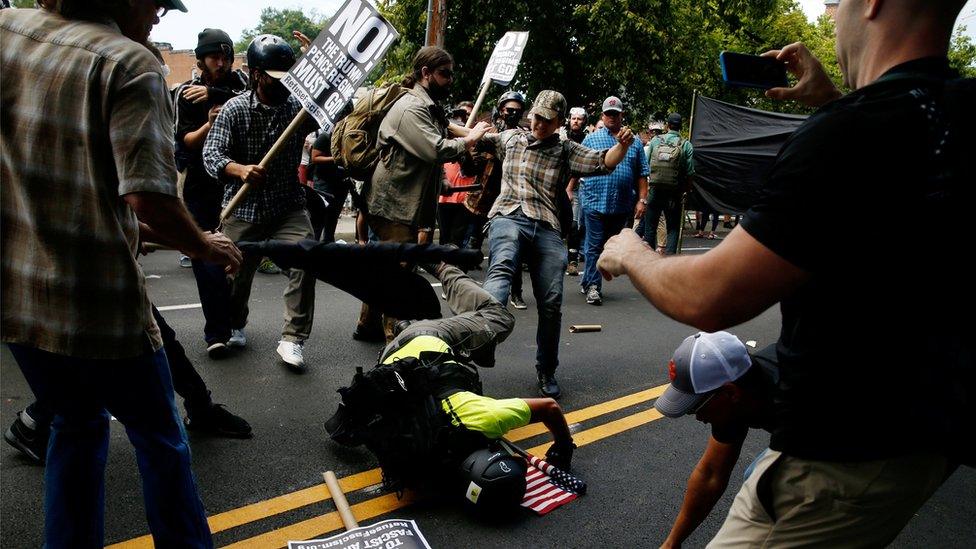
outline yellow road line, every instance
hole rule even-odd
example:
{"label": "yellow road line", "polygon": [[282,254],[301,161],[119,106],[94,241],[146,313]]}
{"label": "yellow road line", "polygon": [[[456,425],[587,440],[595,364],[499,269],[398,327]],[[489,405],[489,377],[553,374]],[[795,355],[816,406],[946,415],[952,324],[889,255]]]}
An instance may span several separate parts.
{"label": "yellow road line", "polygon": [[[332,499],[324,483],[320,483],[309,487],[217,514],[207,518],[212,532],[216,533],[315,503]],[[566,414],[567,423],[577,423],[591,419],[659,397],[669,385],[665,384],[581,409]],[[339,479],[340,485],[345,493],[354,492],[383,481],[380,469],[376,468]],[[546,427],[541,423],[535,423],[510,431],[507,438],[514,442],[526,439],[546,432]],[[149,549],[153,547],[151,536],[146,535],[105,547],[108,549]],[[574,434],[574,440],[581,440],[581,436],[589,430]],[[547,443],[531,450],[536,452],[547,447]],[[289,539],[307,539],[299,536]]]}
{"label": "yellow road line", "polygon": [[[278,549],[286,546],[288,541],[297,540],[305,540],[324,535],[343,527],[338,512],[331,512],[325,515],[307,520],[226,546],[227,548],[244,549]],[[650,409],[574,434],[574,442],[581,447],[654,421],[664,417],[655,409]],[[397,500],[395,494],[390,494],[365,501],[352,507],[353,514],[359,522],[397,510],[413,502],[411,495],[408,491],[401,500]],[[547,449],[549,442],[526,451],[537,455]]]}

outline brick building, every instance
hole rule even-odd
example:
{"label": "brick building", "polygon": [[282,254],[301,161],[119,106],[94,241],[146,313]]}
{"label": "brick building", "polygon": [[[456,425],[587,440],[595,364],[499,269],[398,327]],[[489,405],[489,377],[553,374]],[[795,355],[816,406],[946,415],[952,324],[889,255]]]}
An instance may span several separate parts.
{"label": "brick building", "polygon": [[827,0],[824,2],[825,6],[825,11],[828,16],[833,20],[835,19],[835,16],[840,0]]}
{"label": "brick building", "polygon": [[[197,61],[193,49],[188,49],[174,50],[171,44],[163,42],[154,42],[154,45],[160,50],[166,65],[170,68],[170,73],[166,79],[168,87],[172,88],[192,78],[197,73]],[[245,64],[246,56],[242,53],[235,54],[234,65],[234,69],[241,69]]]}

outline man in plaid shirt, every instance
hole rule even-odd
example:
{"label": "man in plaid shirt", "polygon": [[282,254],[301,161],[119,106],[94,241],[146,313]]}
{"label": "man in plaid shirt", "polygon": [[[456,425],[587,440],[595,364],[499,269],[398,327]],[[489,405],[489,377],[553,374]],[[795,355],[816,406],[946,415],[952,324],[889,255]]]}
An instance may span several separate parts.
{"label": "man in plaid shirt", "polygon": [[558,399],[560,390],[554,376],[558,361],[558,346],[560,334],[563,275],[567,265],[566,251],[561,238],[558,210],[559,193],[564,191],[569,174],[584,175],[604,173],[615,168],[624,158],[633,140],[630,128],[621,128],[616,137],[618,143],[608,150],[591,149],[569,140],[561,140],[557,132],[566,115],[566,99],[553,89],[540,92],[530,112],[531,130],[515,129],[484,136],[481,141],[488,145],[502,161],[503,173],[500,194],[489,213],[489,266],[483,288],[502,304],[508,299],[513,277],[521,266],[523,257],[528,261],[538,313],[536,366],[541,395]]}
{"label": "man in plaid shirt", "polygon": [[[223,205],[227,206],[245,181],[254,187],[223,225],[224,233],[234,241],[274,239],[296,241],[313,237],[312,227],[305,206],[305,193],[296,175],[305,136],[318,127],[312,118],[296,131],[265,169],[258,164],[302,108],[279,81],[295,61],[294,51],[282,38],[271,35],[260,35],[252,41],[247,53],[251,92],[231,99],[223,106],[208,135],[203,150],[204,165],[208,173],[225,185]],[[300,373],[306,369],[301,347],[311,331],[314,308],[315,278],[293,268],[288,274],[289,282],[284,294],[285,306],[285,323],[277,353],[289,368]],[[261,258],[246,256],[240,270],[231,284],[231,335],[228,346],[244,347],[246,340],[243,329],[247,321],[249,296],[254,273]]]}

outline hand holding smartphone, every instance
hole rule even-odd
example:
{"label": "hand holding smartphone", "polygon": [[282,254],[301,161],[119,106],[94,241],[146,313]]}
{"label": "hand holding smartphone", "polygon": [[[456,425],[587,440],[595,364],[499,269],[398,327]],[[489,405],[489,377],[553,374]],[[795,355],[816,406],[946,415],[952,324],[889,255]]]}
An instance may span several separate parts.
{"label": "hand holding smartphone", "polygon": [[785,63],[771,57],[766,57],[723,51],[719,57],[722,70],[723,80],[730,86],[766,89],[788,86]]}

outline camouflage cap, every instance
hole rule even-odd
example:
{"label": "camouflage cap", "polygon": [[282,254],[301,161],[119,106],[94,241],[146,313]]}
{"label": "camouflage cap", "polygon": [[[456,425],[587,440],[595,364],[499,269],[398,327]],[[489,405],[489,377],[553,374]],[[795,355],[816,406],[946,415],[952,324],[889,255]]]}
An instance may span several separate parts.
{"label": "camouflage cap", "polygon": [[537,115],[547,120],[552,120],[558,117],[565,117],[567,106],[567,102],[564,96],[559,92],[552,90],[543,90],[537,96],[529,113],[531,115]]}

